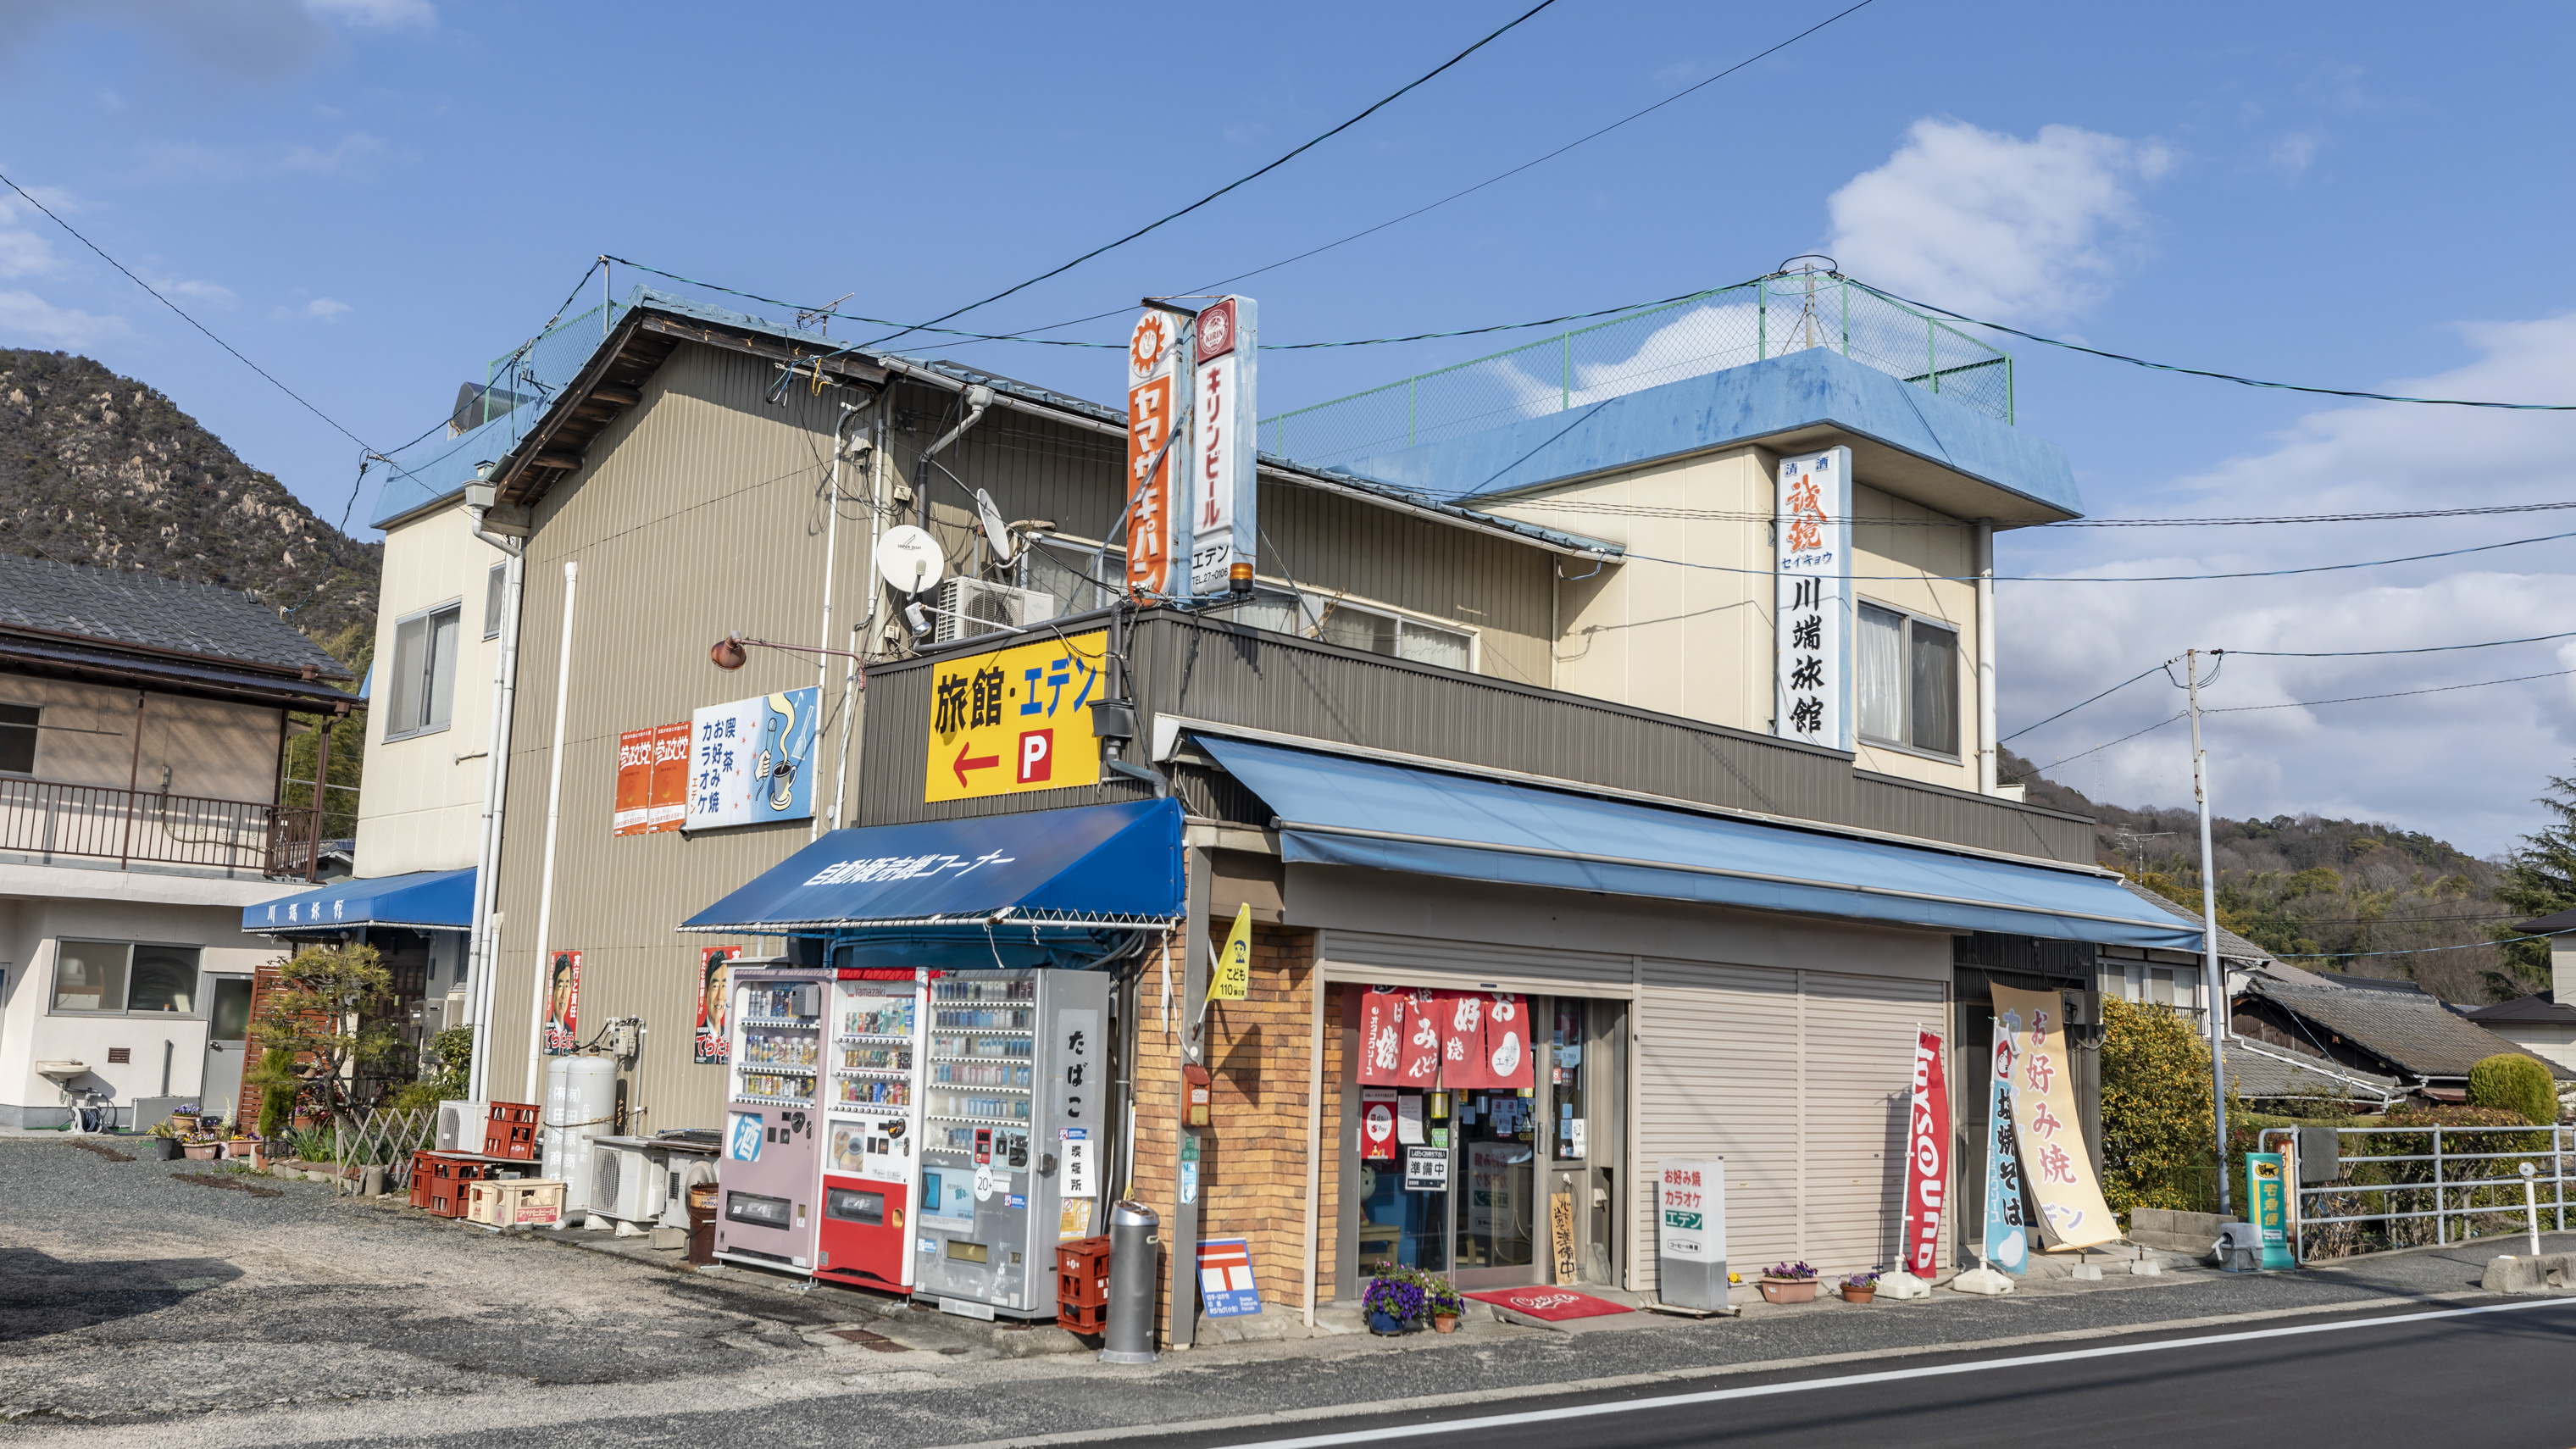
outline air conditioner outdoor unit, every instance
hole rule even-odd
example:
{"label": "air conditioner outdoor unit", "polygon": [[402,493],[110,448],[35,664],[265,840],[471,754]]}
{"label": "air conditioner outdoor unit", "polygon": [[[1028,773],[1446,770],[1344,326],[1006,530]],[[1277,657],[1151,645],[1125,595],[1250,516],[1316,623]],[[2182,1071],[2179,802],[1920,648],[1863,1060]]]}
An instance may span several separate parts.
{"label": "air conditioner outdoor unit", "polygon": [[941,588],[933,642],[946,643],[1033,625],[1055,617],[1058,602],[1049,594],[978,580],[960,578],[949,580]]}
{"label": "air conditioner outdoor unit", "polygon": [[666,1199],[661,1218],[661,1226],[686,1230],[689,1225],[686,1202],[688,1188],[700,1184],[712,1184],[718,1180],[718,1164],[711,1159],[694,1156],[684,1157],[674,1153],[668,1163]]}
{"label": "air conditioner outdoor unit", "polygon": [[630,1224],[647,1224],[663,1214],[666,1183],[664,1166],[654,1159],[660,1155],[644,1149],[594,1142],[591,1156],[593,1176],[589,1205],[591,1213]]}
{"label": "air conditioner outdoor unit", "polygon": [[488,1102],[448,1100],[439,1103],[435,1137],[435,1150],[442,1152],[460,1152],[480,1154],[484,1149],[489,1106]]}

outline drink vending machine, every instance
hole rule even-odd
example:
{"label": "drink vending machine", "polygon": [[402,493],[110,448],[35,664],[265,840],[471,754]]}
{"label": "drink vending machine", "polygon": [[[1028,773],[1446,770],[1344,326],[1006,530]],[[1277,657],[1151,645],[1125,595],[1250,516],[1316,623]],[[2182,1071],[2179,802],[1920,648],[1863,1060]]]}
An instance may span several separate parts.
{"label": "drink vending machine", "polygon": [[902,1289],[912,1285],[915,1267],[908,1227],[920,1163],[923,1039],[928,1018],[920,1006],[935,973],[924,969],[843,967],[833,990],[825,1097],[826,1142],[815,1272],[820,1277],[861,1286]]}
{"label": "drink vending machine", "polygon": [[1109,1082],[1107,975],[1083,970],[976,970],[945,973],[928,982],[917,1209],[913,1216],[916,1295],[962,1317],[1042,1319],[1055,1317],[1055,1245],[1100,1231],[1106,1126],[1116,1101]]}
{"label": "drink vending machine", "polygon": [[823,1123],[818,1086],[823,1059],[824,1012],[835,974],[811,969],[737,969],[733,974],[729,1102],[725,1138],[718,1171],[720,1209],[716,1225],[716,1258],[750,1266],[811,1272],[815,1259],[816,1215]]}

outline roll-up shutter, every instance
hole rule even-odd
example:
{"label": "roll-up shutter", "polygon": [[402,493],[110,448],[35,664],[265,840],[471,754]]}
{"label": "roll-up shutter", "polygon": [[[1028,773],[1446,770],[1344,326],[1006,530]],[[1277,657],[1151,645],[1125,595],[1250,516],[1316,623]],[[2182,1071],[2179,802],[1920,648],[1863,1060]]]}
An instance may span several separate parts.
{"label": "roll-up shutter", "polygon": [[1804,999],[1806,1084],[1802,1112],[1805,1233],[1800,1256],[1839,1269],[1896,1264],[1903,1211],[1905,1133],[1911,1094],[1910,1067],[1917,1024],[1942,1030],[1944,989],[1940,984],[1809,971],[1801,973]]}
{"label": "roll-up shutter", "polygon": [[1405,936],[1332,929],[1321,932],[1316,954],[1326,967],[1328,980],[1366,980],[1385,985],[1473,986],[1492,982],[1491,989],[1572,995],[1628,997],[1634,988],[1631,956],[1531,948],[1445,938]]}

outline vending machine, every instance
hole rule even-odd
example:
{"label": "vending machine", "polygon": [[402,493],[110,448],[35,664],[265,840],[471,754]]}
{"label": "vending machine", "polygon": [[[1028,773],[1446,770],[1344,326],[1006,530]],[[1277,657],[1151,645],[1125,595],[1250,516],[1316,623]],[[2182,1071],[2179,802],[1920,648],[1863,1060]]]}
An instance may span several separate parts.
{"label": "vending machine", "polygon": [[834,973],[808,969],[735,969],[731,994],[730,1087],[725,1137],[718,1174],[720,1208],[716,1224],[715,1257],[729,1262],[810,1274],[814,1264],[823,1125],[818,1086],[823,1059],[824,1013]]}
{"label": "vending machine", "polygon": [[1115,1104],[1108,1071],[1109,980],[1103,972],[977,969],[949,972],[929,981],[918,1206],[914,1214],[915,1294],[946,1312],[977,1318],[1045,1319],[1055,1317],[1055,1247],[1100,1231],[1105,1129]]}
{"label": "vending machine", "polygon": [[830,1004],[824,1112],[826,1131],[815,1275],[856,1286],[903,1290],[913,1283],[915,1261],[908,1227],[921,1161],[924,1035],[928,1019],[921,1000],[935,973],[916,968],[840,968]]}

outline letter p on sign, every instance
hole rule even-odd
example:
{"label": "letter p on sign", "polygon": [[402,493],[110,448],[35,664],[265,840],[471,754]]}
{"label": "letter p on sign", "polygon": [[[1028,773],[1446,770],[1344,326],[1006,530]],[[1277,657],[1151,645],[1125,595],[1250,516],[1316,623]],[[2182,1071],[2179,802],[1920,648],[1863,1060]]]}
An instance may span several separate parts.
{"label": "letter p on sign", "polygon": [[1017,775],[1017,783],[1024,785],[1047,781],[1051,778],[1052,760],[1052,728],[1024,731],[1019,737]]}

